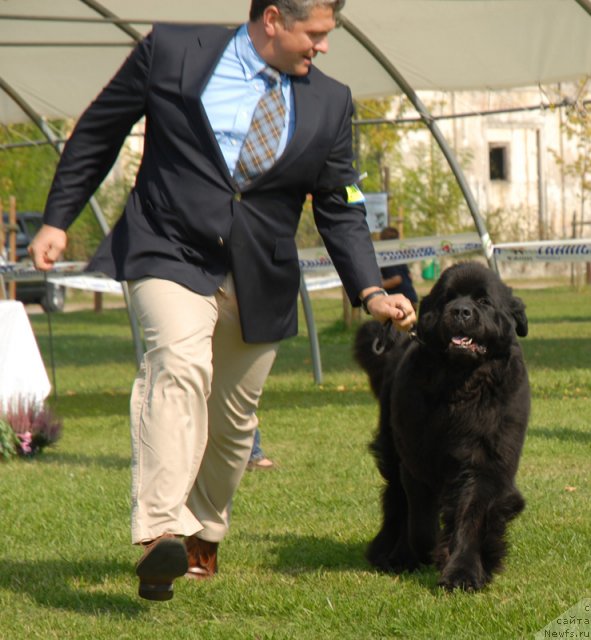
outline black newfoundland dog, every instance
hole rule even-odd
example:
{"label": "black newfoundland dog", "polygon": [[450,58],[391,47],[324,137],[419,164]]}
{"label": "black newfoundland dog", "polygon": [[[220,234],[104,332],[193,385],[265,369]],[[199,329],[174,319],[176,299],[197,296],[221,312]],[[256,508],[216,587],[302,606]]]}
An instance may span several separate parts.
{"label": "black newfoundland dog", "polygon": [[506,551],[505,532],[508,523],[523,510],[525,503],[514,483],[526,430],[530,405],[530,393],[527,373],[517,336],[526,336],[528,328],[524,305],[493,271],[476,262],[464,262],[448,268],[421,303],[416,334],[386,333],[378,322],[368,322],[360,328],[355,341],[355,358],[368,374],[373,391],[380,401],[380,423],[372,448],[380,472],[386,482],[382,500],[383,526],[368,548],[367,558],[379,570],[397,573],[416,570],[420,565],[434,563],[440,571],[439,584],[447,589],[481,590],[501,568]]}

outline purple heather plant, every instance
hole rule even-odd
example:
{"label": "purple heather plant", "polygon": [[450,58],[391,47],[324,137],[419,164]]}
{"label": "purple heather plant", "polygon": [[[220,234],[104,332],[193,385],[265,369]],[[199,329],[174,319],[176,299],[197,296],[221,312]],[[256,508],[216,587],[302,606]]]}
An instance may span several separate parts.
{"label": "purple heather plant", "polygon": [[30,431],[26,431],[28,432],[18,434],[17,437],[19,441],[20,452],[24,457],[31,456],[36,452],[33,446],[33,437]]}
{"label": "purple heather plant", "polygon": [[10,425],[16,437],[16,445],[17,453],[23,457],[32,457],[45,447],[55,443],[61,437],[62,421],[45,405],[36,405],[19,399],[1,418]]}

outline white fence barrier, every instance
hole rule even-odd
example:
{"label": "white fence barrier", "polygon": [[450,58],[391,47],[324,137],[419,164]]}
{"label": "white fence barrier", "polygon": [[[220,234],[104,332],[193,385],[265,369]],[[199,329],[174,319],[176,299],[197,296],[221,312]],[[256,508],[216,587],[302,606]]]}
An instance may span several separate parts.
{"label": "white fence barrier", "polygon": [[[483,251],[481,239],[476,233],[467,233],[399,240],[376,241],[374,245],[379,266],[383,266],[456,256]],[[540,242],[507,243],[491,246],[497,261],[526,263],[531,262],[591,262],[591,238]],[[308,292],[338,287],[341,283],[325,248],[299,250],[300,267],[303,275],[301,289],[312,347],[315,380],[321,383],[322,376],[319,352]],[[83,273],[84,263],[58,263],[47,279],[52,283],[96,292],[122,294],[121,284],[103,276]],[[44,280],[46,276],[34,270],[31,265],[4,263],[0,258],[0,287],[6,281]]]}
{"label": "white fence barrier", "polygon": [[591,239],[569,240],[511,243],[506,243],[494,245],[494,256],[498,261],[511,262],[549,262],[553,263],[560,262],[591,262]]}

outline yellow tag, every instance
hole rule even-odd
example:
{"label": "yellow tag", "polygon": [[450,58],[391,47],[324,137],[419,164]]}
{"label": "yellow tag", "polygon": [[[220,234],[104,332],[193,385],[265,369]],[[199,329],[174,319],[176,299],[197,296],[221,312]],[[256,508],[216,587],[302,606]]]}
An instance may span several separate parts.
{"label": "yellow tag", "polygon": [[356,185],[346,186],[347,200],[347,204],[356,204],[365,202],[365,198],[360,188]]}

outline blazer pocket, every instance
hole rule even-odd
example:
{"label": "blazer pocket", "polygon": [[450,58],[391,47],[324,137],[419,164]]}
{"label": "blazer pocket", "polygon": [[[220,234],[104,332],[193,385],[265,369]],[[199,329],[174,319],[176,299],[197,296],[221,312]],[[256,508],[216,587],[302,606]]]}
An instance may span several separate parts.
{"label": "blazer pocket", "polygon": [[276,261],[287,261],[298,260],[297,246],[293,238],[289,237],[277,238],[273,255],[273,259]]}

